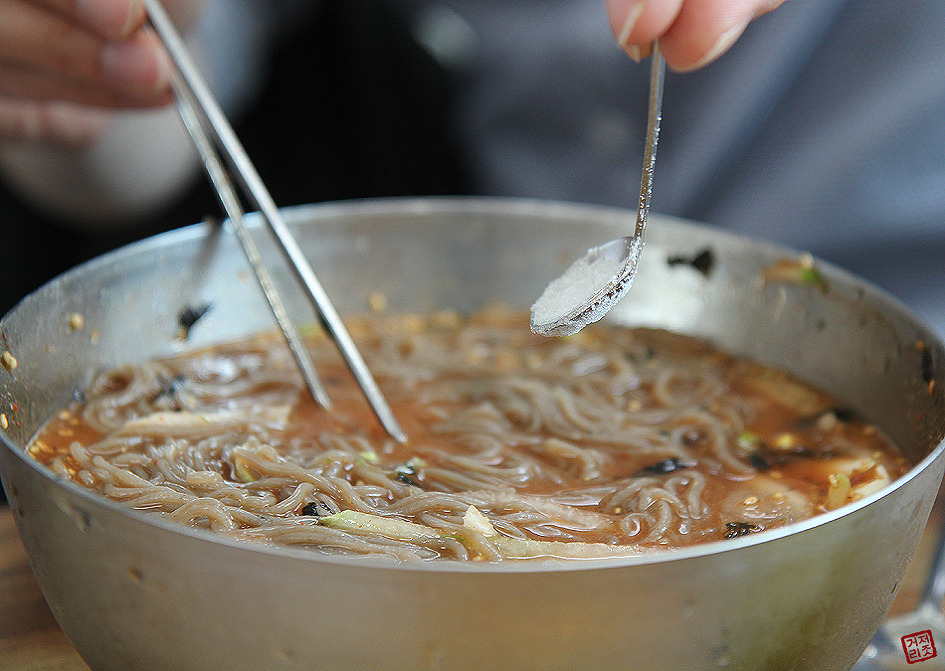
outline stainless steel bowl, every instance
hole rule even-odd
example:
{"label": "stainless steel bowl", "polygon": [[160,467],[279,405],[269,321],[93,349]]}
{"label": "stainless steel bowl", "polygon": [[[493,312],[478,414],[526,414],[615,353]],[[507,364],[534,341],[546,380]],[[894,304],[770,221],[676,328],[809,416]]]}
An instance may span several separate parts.
{"label": "stainless steel bowl", "polygon": [[[182,307],[210,301],[212,309],[192,330],[191,347],[274,327],[232,237],[198,225],[132,245],[73,270],[25,298],[0,324],[3,345],[19,362],[10,374],[1,370],[0,409],[9,421],[0,453],[0,471],[35,573],[57,619],[84,659],[97,671],[250,669],[559,670],[849,669],[882,621],[916,547],[945,468],[940,441],[945,431],[942,343],[900,305],[876,289],[837,269],[820,266],[827,288],[761,281],[763,269],[795,252],[653,215],[635,287],[610,317],[622,323],[660,326],[709,339],[730,351],[776,365],[818,385],[883,428],[917,465],[903,479],[855,504],[781,530],[644,557],[559,564],[536,563],[395,565],[363,558],[325,558],[298,550],[260,547],[165,523],[107,501],[55,477],[24,454],[23,443],[100,368],[178,350],[177,316]],[[543,202],[475,199],[426,199],[317,205],[287,210],[288,219],[339,311],[362,311],[370,292],[382,290],[392,310],[474,309],[495,299],[527,307],[554,276],[586,249],[632,230],[633,213]],[[708,277],[670,257],[690,257],[709,248],[715,259]],[[310,321],[309,307],[287,291],[296,318]],[[71,313],[84,315],[84,329],[69,328]],[[272,266],[280,263],[276,251],[263,245]]]}

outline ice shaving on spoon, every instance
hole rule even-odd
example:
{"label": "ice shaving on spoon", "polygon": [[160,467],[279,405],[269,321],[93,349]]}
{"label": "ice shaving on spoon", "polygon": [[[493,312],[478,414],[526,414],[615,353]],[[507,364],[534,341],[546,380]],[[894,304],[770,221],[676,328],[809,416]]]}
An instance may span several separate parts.
{"label": "ice shaving on spoon", "polygon": [[654,43],[651,64],[647,132],[640,195],[634,236],[617,239],[589,250],[587,254],[573,263],[561,276],[551,282],[531,308],[530,327],[534,333],[549,336],[561,336],[574,334],[589,324],[600,320],[624,295],[632,284],[643,248],[643,238],[652,190],[652,180],[659,130],[665,63],[658,46]]}
{"label": "ice shaving on spoon", "polygon": [[576,261],[559,277],[552,281],[531,308],[530,327],[536,333],[549,336],[562,336],[574,334],[589,324],[600,320],[626,292],[632,282],[643,246],[642,238],[635,236],[628,238],[621,238],[589,250],[587,254]]}

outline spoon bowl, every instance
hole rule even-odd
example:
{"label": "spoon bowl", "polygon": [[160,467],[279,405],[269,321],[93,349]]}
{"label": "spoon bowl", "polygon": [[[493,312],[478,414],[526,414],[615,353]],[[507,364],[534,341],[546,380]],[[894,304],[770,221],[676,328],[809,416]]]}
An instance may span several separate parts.
{"label": "spoon bowl", "polygon": [[587,254],[577,260],[559,277],[551,282],[531,308],[530,325],[533,332],[548,336],[563,336],[572,335],[588,324],[598,321],[621,299],[631,286],[643,250],[643,238],[638,236],[629,236],[616,239],[588,250]]}
{"label": "spoon bowl", "polygon": [[562,275],[550,283],[531,309],[530,324],[532,331],[540,335],[553,336],[572,335],[591,323],[600,320],[623,296],[632,285],[643,246],[643,238],[650,202],[661,115],[665,62],[660,52],[658,44],[654,42],[650,73],[647,131],[636,225],[633,236],[620,238],[589,250],[587,254],[573,263]]}

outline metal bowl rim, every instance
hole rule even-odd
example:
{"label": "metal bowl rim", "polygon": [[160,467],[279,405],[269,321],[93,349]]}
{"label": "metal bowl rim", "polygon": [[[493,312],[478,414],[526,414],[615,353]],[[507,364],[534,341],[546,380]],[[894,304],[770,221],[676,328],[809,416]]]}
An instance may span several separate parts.
{"label": "metal bowl rim", "polygon": [[[283,559],[340,565],[351,569],[493,574],[500,573],[564,572],[621,568],[679,561],[721,554],[770,543],[819,527],[856,513],[905,486],[945,453],[945,441],[940,442],[929,454],[894,482],[858,501],[799,522],[734,539],[718,540],[675,549],[660,549],[634,556],[580,560],[537,559],[490,563],[441,560],[418,563],[401,563],[381,558],[357,556],[335,556],[298,548],[267,546],[163,520],[120,504],[60,477],[30,457],[23,448],[14,444],[5,431],[0,430],[0,441],[8,451],[55,487],[61,487],[92,506],[99,506],[132,520],[198,541],[224,545],[235,550],[250,551]],[[507,198],[452,197],[369,199],[293,206],[283,209],[288,222],[318,213],[320,224],[331,220],[334,214],[380,213],[409,214],[452,213],[527,215],[572,214],[626,218],[631,224],[636,218],[627,210],[555,201]],[[206,234],[204,224],[195,224],[144,239],[95,258],[60,275],[30,294],[38,293],[46,286],[110,260],[115,255],[130,255],[184,242]],[[795,256],[799,251],[782,245],[747,238],[676,217],[654,214],[652,218],[683,228],[711,231],[714,237],[752,242],[752,247]],[[929,329],[920,318],[882,289],[818,259],[826,274],[845,276],[893,306],[920,326]],[[262,225],[255,212],[246,221],[254,226]],[[0,329],[6,319],[5,315],[0,321]]]}

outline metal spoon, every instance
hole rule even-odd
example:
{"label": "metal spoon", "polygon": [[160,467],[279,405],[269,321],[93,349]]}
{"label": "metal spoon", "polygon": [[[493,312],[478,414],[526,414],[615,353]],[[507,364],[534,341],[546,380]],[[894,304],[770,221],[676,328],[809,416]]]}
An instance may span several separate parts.
{"label": "metal spoon", "polygon": [[632,237],[624,237],[590,249],[586,255],[576,261],[559,277],[551,282],[531,308],[530,326],[535,333],[550,336],[570,335],[603,317],[629,289],[634,278],[643,247],[643,236],[650,204],[652,184],[661,115],[665,62],[659,50],[658,44],[654,42],[651,61],[647,131],[640,193],[635,231]]}

